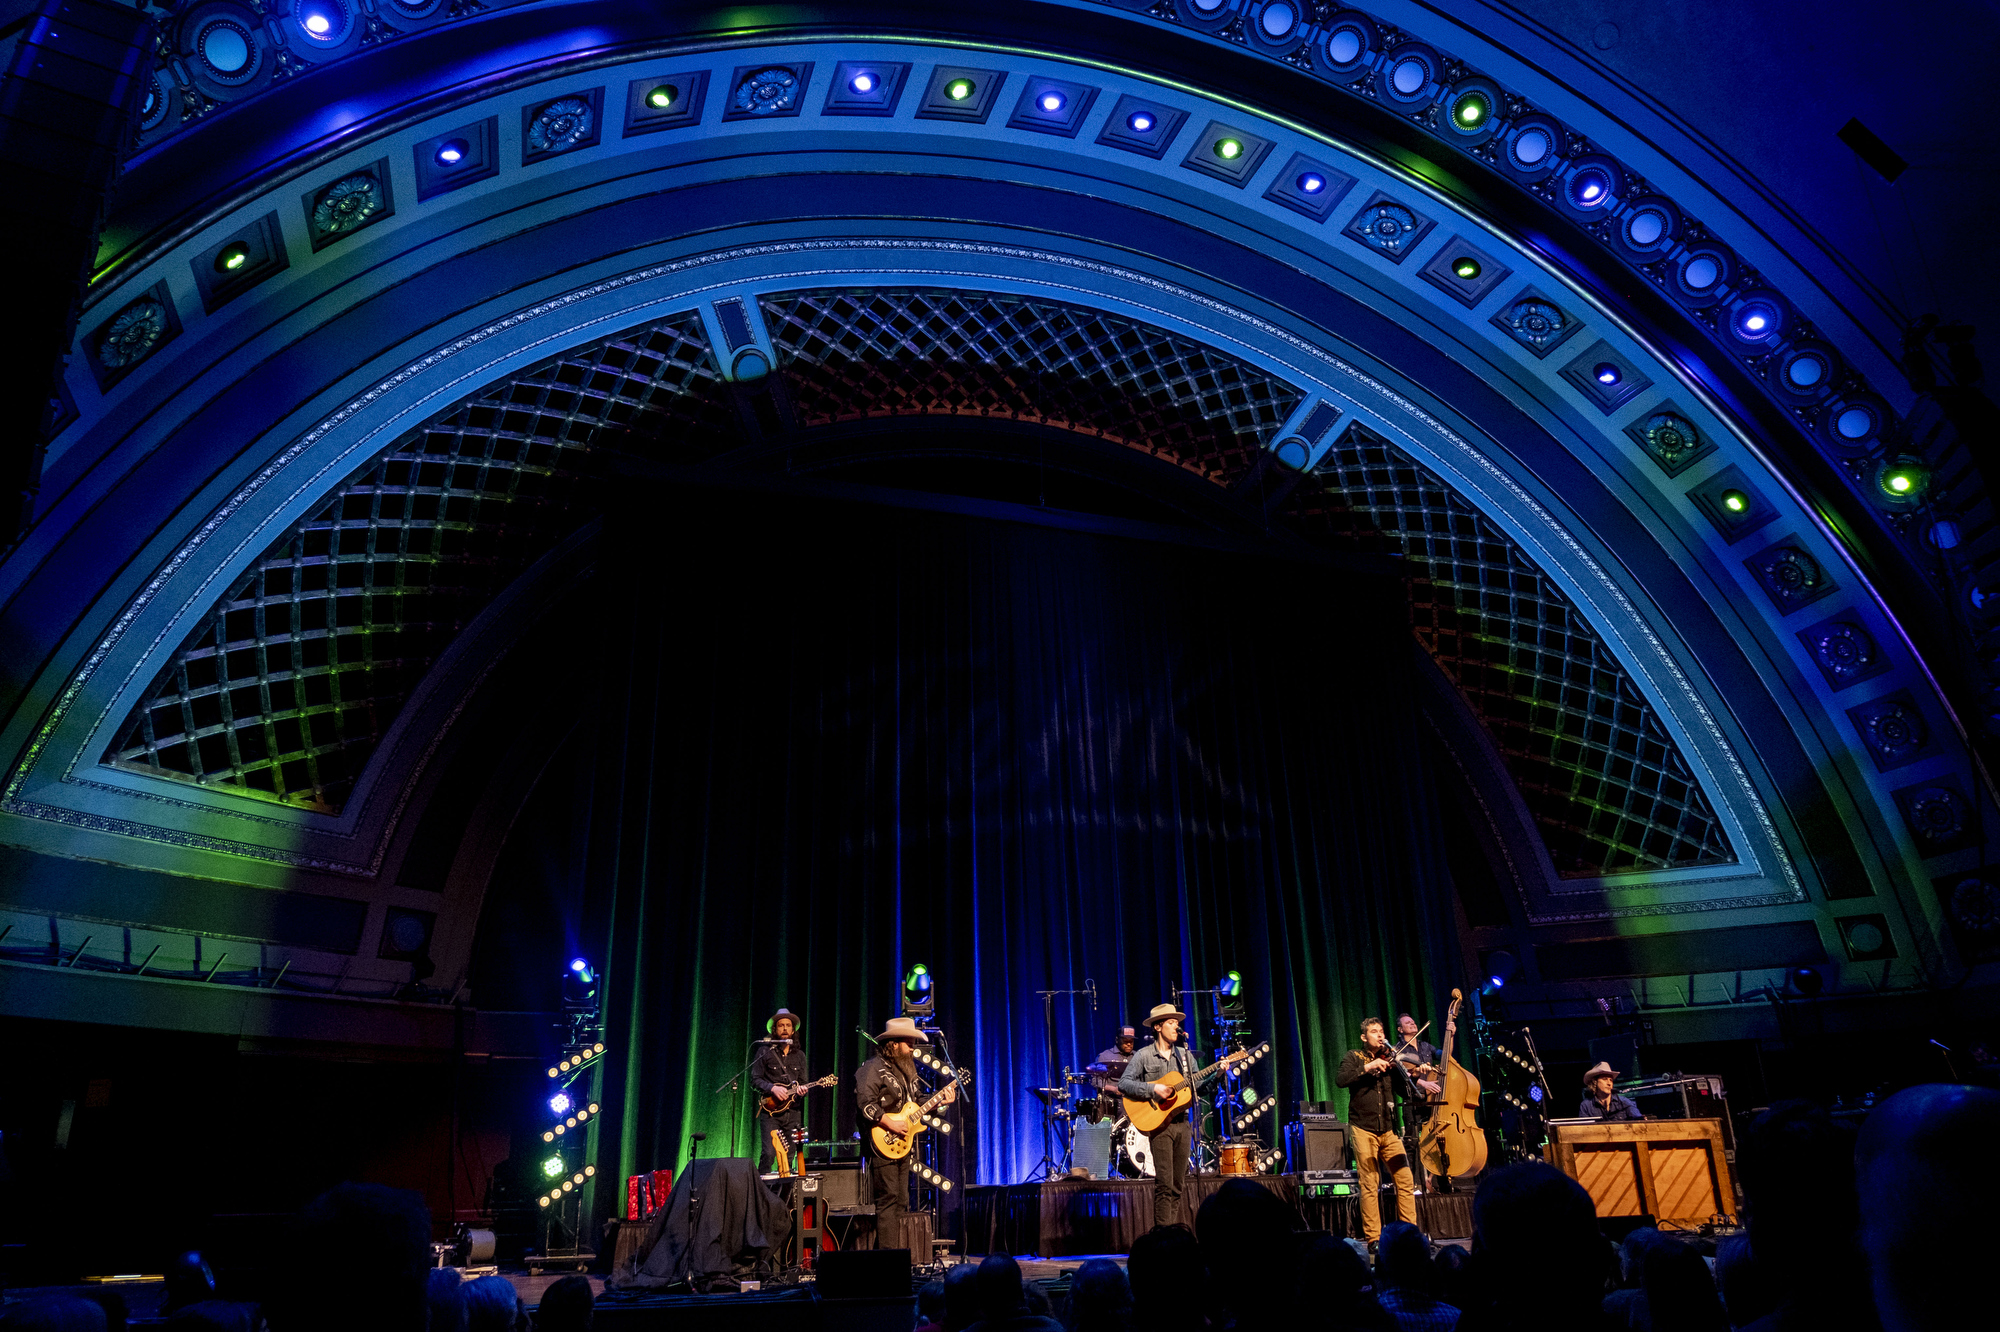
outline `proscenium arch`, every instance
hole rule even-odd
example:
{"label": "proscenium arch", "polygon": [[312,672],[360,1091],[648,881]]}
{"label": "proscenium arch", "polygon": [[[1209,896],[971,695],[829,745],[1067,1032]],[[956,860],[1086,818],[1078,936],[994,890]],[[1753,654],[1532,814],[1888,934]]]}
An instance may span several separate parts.
{"label": "proscenium arch", "polygon": [[[104,386],[76,381],[79,417],[51,449],[42,523],[7,569],[8,613],[34,646],[35,702],[10,717],[9,824],[18,842],[69,855],[113,845],[129,863],[282,889],[323,873],[321,890],[369,903],[368,939],[410,895],[378,881],[410,823],[399,815],[453,712],[448,688],[369,778],[384,792],[332,817],[100,770],[97,758],[165,659],[252,558],[400,431],[542,358],[657,313],[698,309],[722,364],[734,364],[716,301],[843,282],[1045,294],[1177,330],[1283,374],[1340,413],[1340,428],[1311,442],[1309,468],[1354,424],[1396,443],[1527,551],[1578,606],[1679,741],[1731,828],[1734,866],[1580,884],[1535,874],[1520,924],[1613,918],[1642,936],[1701,911],[1718,923],[1803,924],[1826,952],[1841,948],[1839,901],[1882,913],[1912,975],[1950,964],[1941,908],[1922,883],[1957,862],[1929,857],[1908,811],[1916,792],[1956,794],[1961,826],[1979,789],[1950,742],[1950,717],[1862,572],[1719,398],[1620,316],[1483,218],[1466,214],[1414,170],[1256,109],[1098,64],[1026,52],[857,39],[738,45],[552,62],[497,89],[481,87],[421,120],[373,128],[290,176],[279,170],[94,297],[103,316],[165,283],[180,330],[129,373]],[[289,266],[210,312],[189,295],[190,264],[218,242],[274,216]],[[709,76],[704,115],[687,127],[620,135],[619,107],[636,82],[698,67]],[[1014,81],[983,123],[916,119],[915,100],[943,65],[995,70]],[[492,118],[496,172],[489,178],[424,198],[417,148]],[[388,173],[385,209],[350,234],[314,239],[300,199],[380,163]],[[601,88],[598,140],[535,162],[522,159],[524,111]],[[832,69],[857,59],[911,67],[893,116],[826,115]],[[724,120],[732,75],[811,61],[794,114]],[[1013,90],[1041,75],[1093,92],[1073,137],[1011,124]],[[1157,159],[1100,141],[1125,96],[1186,113],[1173,148]],[[1268,197],[1299,153],[1352,180],[1324,219]],[[1243,181],[1186,165],[1210,124],[1269,143]],[[1857,629],[1875,654],[1855,679],[1830,670],[1802,630]],[[1576,330],[1546,348],[1524,341],[1505,316],[1530,298],[1556,307]],[[1701,447],[1663,467],[1644,425],[1665,412],[1688,424]],[[1400,254],[1374,246],[1352,225],[1385,204],[1413,217]],[[1760,523],[1738,533],[1713,512],[1709,483],[1753,495]],[[1443,273],[1462,248],[1498,279],[1466,303]],[[1643,390],[1623,398],[1589,387],[1600,355]],[[82,618],[55,610],[59,587],[106,589]],[[92,521],[114,513],[129,536],[91,546]]]}

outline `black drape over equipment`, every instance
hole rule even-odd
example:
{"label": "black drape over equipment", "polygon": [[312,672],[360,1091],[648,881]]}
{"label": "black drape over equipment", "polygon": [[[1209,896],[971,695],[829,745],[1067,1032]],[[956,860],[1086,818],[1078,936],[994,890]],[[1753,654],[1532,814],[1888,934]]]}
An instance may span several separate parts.
{"label": "black drape over equipment", "polygon": [[[686,1161],[694,1132],[707,1135],[698,1155],[754,1154],[749,1087],[716,1095],[777,1005],[799,1010],[811,1074],[851,1074],[896,1006],[908,967],[928,963],[949,1055],[974,1075],[939,1164],[960,1185],[1019,1181],[1042,1153],[1039,1104],[1029,1091],[1049,1078],[1041,990],[1096,987],[1102,1006],[1074,996],[1056,1002],[1058,1058],[1078,1068],[1156,1002],[1241,971],[1248,1019],[1276,1048],[1255,1081],[1282,1100],[1334,1098],[1332,1076],[1363,1014],[1431,1008],[1452,943],[1438,819],[1418,732],[1405,587],[1385,565],[1290,559],[882,506],[682,492],[678,501],[610,522],[599,580],[605,666],[589,722],[525,816],[581,825],[543,834],[576,849],[566,866],[584,906],[580,946],[602,960],[607,1028],[605,1169],[619,1174]],[[811,1136],[849,1138],[857,1125],[846,1086],[807,1101]]]}

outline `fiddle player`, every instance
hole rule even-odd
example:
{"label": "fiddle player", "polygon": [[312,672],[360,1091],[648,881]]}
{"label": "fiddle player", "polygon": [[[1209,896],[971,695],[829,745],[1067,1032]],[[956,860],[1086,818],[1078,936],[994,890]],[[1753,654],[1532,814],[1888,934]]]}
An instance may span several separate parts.
{"label": "fiddle player", "polygon": [[1584,1074],[1584,1093],[1578,1112],[1579,1118],[1592,1118],[1607,1121],[1640,1121],[1646,1118],[1631,1098],[1615,1093],[1614,1085],[1617,1074],[1606,1061],[1599,1061]]}
{"label": "fiddle player", "polygon": [[1405,1070],[1386,1038],[1382,1019],[1368,1016],[1360,1025],[1362,1048],[1348,1052],[1335,1076],[1336,1085],[1349,1090],[1348,1128],[1355,1153],[1363,1232],[1371,1253],[1375,1250],[1381,1231],[1379,1188],[1381,1170],[1388,1169],[1395,1187],[1397,1218],[1416,1225],[1414,1181],[1408,1154],[1396,1129],[1395,1112],[1398,1097],[1408,1098],[1414,1093]]}
{"label": "fiddle player", "polygon": [[768,1039],[759,1043],[761,1051],[751,1068],[751,1080],[761,1097],[777,1097],[783,1104],[774,1112],[758,1108],[757,1135],[760,1143],[759,1174],[771,1173],[778,1149],[772,1134],[781,1134],[783,1142],[792,1142],[803,1124],[801,1088],[808,1080],[806,1057],[795,1035],[799,1023],[798,1015],[781,1006],[766,1022]]}

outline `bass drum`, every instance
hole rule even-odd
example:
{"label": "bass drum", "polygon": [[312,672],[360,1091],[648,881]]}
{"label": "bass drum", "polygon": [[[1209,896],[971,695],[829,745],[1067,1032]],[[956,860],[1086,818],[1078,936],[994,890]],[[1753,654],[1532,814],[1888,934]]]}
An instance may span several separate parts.
{"label": "bass drum", "polygon": [[1149,1178],[1155,1176],[1155,1167],[1152,1159],[1150,1141],[1147,1135],[1122,1118],[1114,1125],[1113,1142],[1117,1157],[1116,1163],[1119,1174],[1127,1178]]}

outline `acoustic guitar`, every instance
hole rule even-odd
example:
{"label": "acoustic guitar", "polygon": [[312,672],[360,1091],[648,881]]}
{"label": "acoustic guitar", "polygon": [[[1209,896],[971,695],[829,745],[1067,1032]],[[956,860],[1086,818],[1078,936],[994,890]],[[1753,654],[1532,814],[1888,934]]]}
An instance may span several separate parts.
{"label": "acoustic guitar", "polygon": [[1140,1100],[1122,1098],[1123,1111],[1133,1127],[1142,1133],[1151,1133],[1165,1123],[1171,1114],[1191,1104],[1197,1090],[1234,1064],[1258,1057],[1269,1051],[1269,1043],[1265,1042],[1252,1050],[1241,1050],[1224,1055],[1221,1059],[1196,1071],[1192,1078],[1186,1078],[1177,1071],[1164,1074],[1156,1082],[1169,1088],[1168,1098]]}
{"label": "acoustic guitar", "polygon": [[[795,1097],[788,1095],[781,1095],[775,1089],[772,1093],[761,1098],[759,1104],[766,1113],[775,1114],[782,1112]],[[815,1081],[798,1085],[797,1094],[801,1095],[809,1089],[835,1086],[838,1080],[837,1075],[829,1074]]]}
{"label": "acoustic guitar", "polygon": [[922,1103],[907,1099],[902,1109],[894,1112],[911,1125],[907,1133],[899,1133],[878,1123],[871,1130],[871,1139],[878,1154],[888,1159],[900,1159],[909,1154],[915,1144],[916,1136],[925,1129],[921,1118],[943,1102],[948,1093],[955,1087],[969,1083],[969,1070],[960,1067],[953,1074],[952,1079],[941,1087]]}

